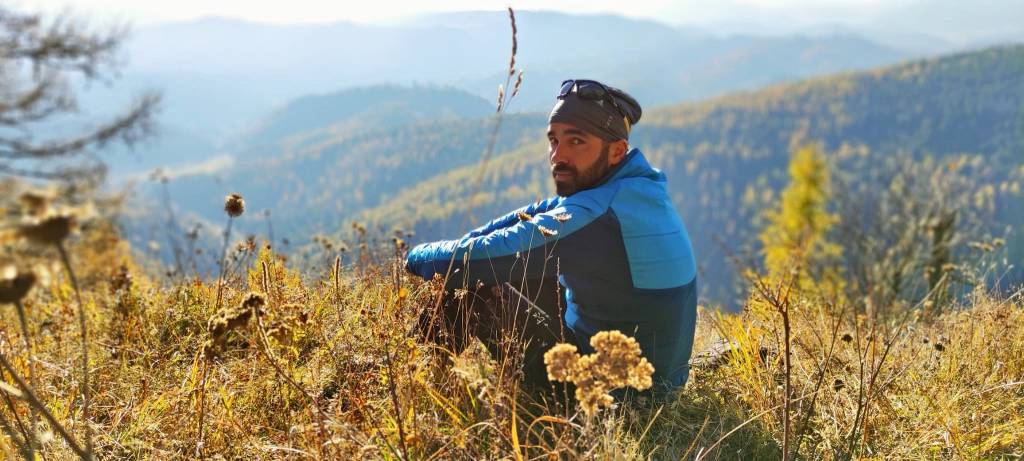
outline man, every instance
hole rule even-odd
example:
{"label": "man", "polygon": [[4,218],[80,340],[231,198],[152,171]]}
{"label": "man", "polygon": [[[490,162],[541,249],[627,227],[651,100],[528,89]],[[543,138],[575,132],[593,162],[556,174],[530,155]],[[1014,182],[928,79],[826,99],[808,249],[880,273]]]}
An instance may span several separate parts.
{"label": "man", "polygon": [[[566,80],[562,86],[548,124],[549,158],[557,195],[502,216],[458,239],[417,245],[408,255],[407,270],[429,280],[435,276],[446,277],[448,289],[462,287],[461,296],[447,296],[440,312],[425,311],[419,328],[422,336],[460,352],[471,333],[484,341],[496,356],[502,353],[502,338],[513,334],[528,343],[525,367],[527,376],[543,372],[539,357],[555,340],[575,342],[581,353],[591,353],[590,337],[600,331],[618,330],[637,339],[644,356],[655,366],[654,380],[674,389],[686,383],[696,318],[696,267],[688,234],[667,193],[664,173],[650,166],[641,151],[627,145],[631,127],[639,121],[642,107],[627,93],[591,80]],[[562,323],[557,328],[546,321],[557,315]],[[557,292],[564,287],[564,313]],[[547,280],[557,273],[557,284]]]}

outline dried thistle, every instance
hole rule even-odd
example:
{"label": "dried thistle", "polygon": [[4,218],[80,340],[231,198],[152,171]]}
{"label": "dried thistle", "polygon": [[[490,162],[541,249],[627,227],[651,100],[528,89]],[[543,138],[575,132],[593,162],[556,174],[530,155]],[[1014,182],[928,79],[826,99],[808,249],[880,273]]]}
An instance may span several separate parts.
{"label": "dried thistle", "polygon": [[73,215],[69,214],[58,214],[47,217],[31,220],[20,226],[18,231],[21,236],[34,243],[46,245],[57,245],[64,241],[72,232],[75,226],[75,220]]}
{"label": "dried thistle", "polygon": [[266,305],[266,301],[264,296],[258,293],[250,292],[243,301],[241,305],[243,308],[252,309],[260,309]]}
{"label": "dried thistle", "polygon": [[0,305],[5,303],[12,304],[20,302],[28,293],[36,281],[36,277],[34,273],[30,271],[26,272],[20,271],[13,266],[9,266],[0,271]]}
{"label": "dried thistle", "polygon": [[244,308],[234,308],[223,311],[216,316],[210,319],[208,323],[208,331],[215,342],[221,342],[224,336],[231,331],[246,325],[252,316],[253,310]]}
{"label": "dried thistle", "polygon": [[54,198],[54,194],[50,191],[32,190],[28,190],[19,195],[18,201],[25,209],[27,215],[32,216],[42,216],[47,213]]}
{"label": "dried thistle", "polygon": [[245,203],[243,197],[237,193],[232,193],[225,197],[224,210],[231,218],[240,217],[245,211]]}

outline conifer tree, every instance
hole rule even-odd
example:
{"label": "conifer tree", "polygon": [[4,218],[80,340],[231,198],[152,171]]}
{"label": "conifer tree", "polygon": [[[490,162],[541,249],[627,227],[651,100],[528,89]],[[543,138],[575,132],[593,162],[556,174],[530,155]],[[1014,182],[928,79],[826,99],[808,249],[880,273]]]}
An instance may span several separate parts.
{"label": "conifer tree", "polygon": [[787,280],[795,275],[794,287],[808,293],[818,291],[825,294],[837,294],[842,287],[842,282],[836,261],[843,251],[841,246],[828,240],[828,233],[838,221],[838,216],[827,210],[830,194],[830,177],[828,165],[824,157],[816,147],[808,145],[794,151],[789,166],[790,183],[782,193],[777,208],[766,211],[767,225],[760,235],[760,240],[763,246],[764,267],[769,279],[776,282]]}

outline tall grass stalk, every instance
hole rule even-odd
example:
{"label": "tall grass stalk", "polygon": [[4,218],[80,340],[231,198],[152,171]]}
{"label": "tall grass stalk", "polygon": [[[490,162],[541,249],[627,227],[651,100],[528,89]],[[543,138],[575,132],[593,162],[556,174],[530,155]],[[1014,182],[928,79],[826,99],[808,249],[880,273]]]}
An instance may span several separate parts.
{"label": "tall grass stalk", "polygon": [[[15,382],[21,393],[20,397],[27,401],[29,405],[37,409],[44,417],[51,426],[66,442],[75,454],[84,460],[92,460],[91,451],[82,448],[74,438],[39,399],[29,385],[18,375],[13,367],[4,354],[0,353],[0,364],[6,372]],[[34,432],[26,434],[26,438],[33,437]]]}
{"label": "tall grass stalk", "polygon": [[[16,311],[18,316],[26,351],[26,359],[28,366],[28,380],[33,389],[39,389],[38,384],[36,380],[35,363],[36,358],[34,349],[29,331],[26,313],[22,301],[19,300],[15,302]],[[38,420],[38,415],[37,411],[34,407],[30,407],[31,411],[31,415],[30,425],[34,428]],[[42,448],[38,446],[34,448]]]}
{"label": "tall grass stalk", "polygon": [[82,367],[81,371],[82,375],[81,393],[83,398],[82,412],[85,429],[85,460],[92,460],[93,446],[93,437],[90,419],[90,395],[89,370],[88,335],[85,308],[81,295],[81,291],[67,251],[62,241],[57,241],[55,245],[59,253],[76,297],[81,343]]}

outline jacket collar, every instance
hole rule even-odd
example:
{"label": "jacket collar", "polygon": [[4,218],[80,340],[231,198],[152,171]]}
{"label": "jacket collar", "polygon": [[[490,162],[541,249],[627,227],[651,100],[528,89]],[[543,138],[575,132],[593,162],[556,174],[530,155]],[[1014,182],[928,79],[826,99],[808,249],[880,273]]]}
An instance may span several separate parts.
{"label": "jacket collar", "polygon": [[607,173],[604,179],[598,183],[598,186],[614,181],[627,178],[645,178],[659,182],[665,182],[666,178],[662,171],[651,166],[643,154],[639,149],[634,147],[629,150],[622,162]]}

